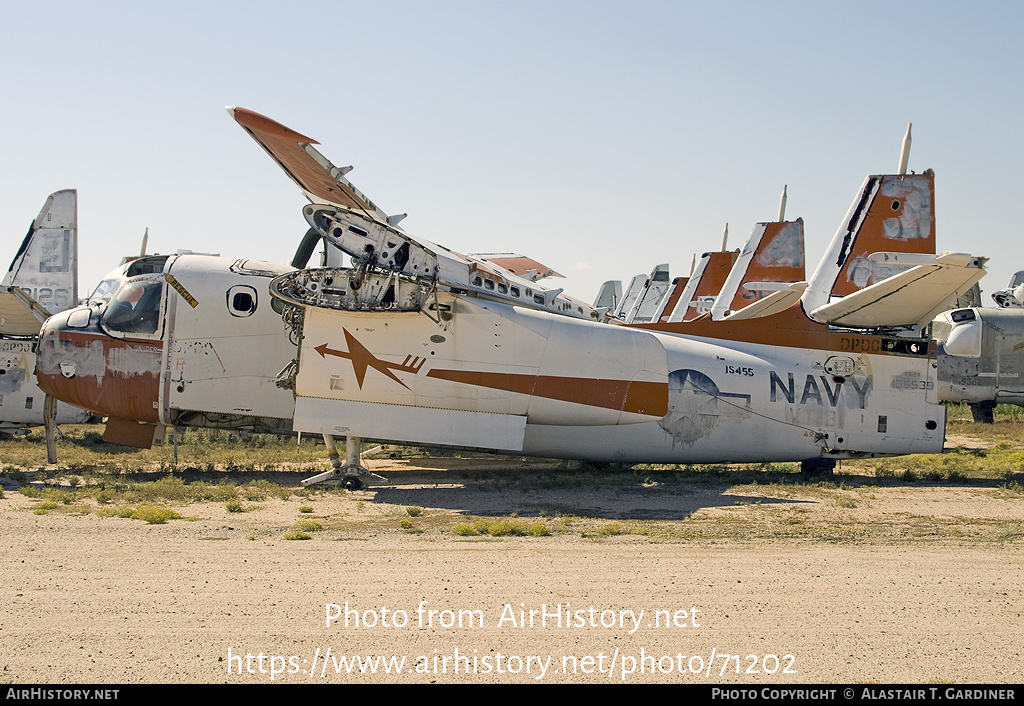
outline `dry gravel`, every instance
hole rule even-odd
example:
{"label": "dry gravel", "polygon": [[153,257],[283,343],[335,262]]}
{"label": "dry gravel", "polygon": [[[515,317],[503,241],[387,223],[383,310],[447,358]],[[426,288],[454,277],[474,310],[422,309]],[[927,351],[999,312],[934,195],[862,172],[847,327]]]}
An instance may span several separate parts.
{"label": "dry gravel", "polygon": [[[223,503],[198,503],[176,508],[189,518],[157,525],[63,508],[35,515],[36,502],[8,489],[0,501],[4,599],[0,617],[0,680],[9,683],[270,683],[458,682],[743,683],[752,684],[890,682],[1020,683],[1024,656],[1024,541],[1018,532],[994,539],[985,528],[1021,527],[1024,499],[991,489],[919,485],[861,490],[849,508],[813,489],[617,487],[530,489],[475,482],[423,464],[379,461],[374,469],[391,475],[392,485],[368,491],[246,503],[248,512],[228,513]],[[539,513],[557,530],[549,537],[458,537],[449,528],[462,515],[507,517],[513,513],[534,522]],[[407,660],[402,674],[351,674],[320,671],[327,650],[332,655],[385,655]],[[849,538],[773,535],[771,527],[783,516],[855,529]],[[587,625],[518,625],[519,608],[541,610],[575,610]],[[687,527],[717,527],[741,518],[735,539],[699,539],[671,533]],[[325,624],[327,605],[344,603],[377,626]],[[295,520],[311,516],[325,526],[307,542],[284,539]],[[613,522],[665,530],[661,537],[599,534]],[[398,527],[408,504],[424,508],[411,533]],[[472,611],[484,624],[444,625],[458,611]],[[965,527],[964,534],[906,531],[915,526]],[[654,611],[669,611],[680,624],[670,627],[654,625]],[[419,625],[417,607],[435,611],[432,624]],[[636,630],[628,611],[645,611]]]}

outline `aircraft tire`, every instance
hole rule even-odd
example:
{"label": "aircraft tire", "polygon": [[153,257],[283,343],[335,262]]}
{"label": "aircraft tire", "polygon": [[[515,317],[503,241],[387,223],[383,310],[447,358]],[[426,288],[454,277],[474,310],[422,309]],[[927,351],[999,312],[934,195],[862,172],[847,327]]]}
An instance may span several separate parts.
{"label": "aircraft tire", "polygon": [[995,403],[990,401],[975,403],[970,404],[972,415],[974,422],[990,424],[994,423],[994,411]]}
{"label": "aircraft tire", "polygon": [[805,459],[800,465],[802,474],[811,477],[832,477],[836,464],[835,459],[817,457],[819,458]]}

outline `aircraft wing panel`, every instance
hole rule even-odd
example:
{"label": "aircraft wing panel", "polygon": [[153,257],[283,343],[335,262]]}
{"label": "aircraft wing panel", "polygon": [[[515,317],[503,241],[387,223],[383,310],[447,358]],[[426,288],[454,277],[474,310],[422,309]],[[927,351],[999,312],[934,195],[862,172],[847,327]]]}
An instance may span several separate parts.
{"label": "aircraft wing panel", "polygon": [[985,273],[982,259],[959,254],[945,254],[936,258],[934,264],[916,266],[880,282],[811,311],[809,317],[822,323],[859,328],[866,328],[925,325],[955,301],[958,294],[973,286]]}
{"label": "aircraft wing panel", "polygon": [[350,169],[336,167],[312,146],[319,143],[265,116],[243,108],[228,106],[228,112],[253,138],[300,188],[311,202],[320,203],[364,211],[372,217],[387,223],[388,217],[378,207],[350,183],[344,176]]}
{"label": "aircraft wing panel", "polygon": [[[293,429],[300,431],[350,436],[368,439],[382,438],[416,444],[435,444],[468,447],[491,448],[506,451],[522,451],[526,424],[526,416],[443,409],[428,409],[412,406],[317,398],[296,397]],[[345,420],[332,426],[324,420]]]}
{"label": "aircraft wing panel", "polygon": [[48,311],[16,286],[7,286],[0,290],[0,334],[14,336],[33,336],[38,334],[42,323],[51,315]]}
{"label": "aircraft wing panel", "polygon": [[512,253],[503,253],[501,254],[471,254],[470,256],[496,265],[518,276],[534,281],[550,277],[565,277],[551,268],[529,257]]}

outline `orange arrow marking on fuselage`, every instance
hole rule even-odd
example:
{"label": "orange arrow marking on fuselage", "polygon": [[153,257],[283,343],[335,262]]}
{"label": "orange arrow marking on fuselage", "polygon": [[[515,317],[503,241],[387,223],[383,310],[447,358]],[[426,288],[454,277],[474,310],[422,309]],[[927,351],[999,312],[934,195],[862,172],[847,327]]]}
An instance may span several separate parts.
{"label": "orange arrow marking on fuselage", "polygon": [[[664,382],[618,380],[452,370],[436,369],[427,372],[427,377],[533,396],[657,417],[665,416],[668,406],[668,385]],[[417,374],[426,360],[409,354],[401,364],[380,360],[350,334],[347,329],[343,329],[348,347],[348,352],[330,348],[326,343],[314,348],[322,357],[330,355],[351,360],[359,387],[362,388],[367,368],[373,368],[406,388],[411,389],[395,375],[392,370]]]}
{"label": "orange arrow marking on fuselage", "polygon": [[402,364],[393,363],[381,360],[375,356],[352,336],[347,329],[343,329],[348,347],[347,352],[330,348],[326,343],[316,347],[315,350],[323,357],[331,355],[351,360],[358,384],[361,390],[367,368],[373,368],[409,390],[408,386],[391,371],[394,370],[416,374],[423,366],[425,360],[408,354]]}

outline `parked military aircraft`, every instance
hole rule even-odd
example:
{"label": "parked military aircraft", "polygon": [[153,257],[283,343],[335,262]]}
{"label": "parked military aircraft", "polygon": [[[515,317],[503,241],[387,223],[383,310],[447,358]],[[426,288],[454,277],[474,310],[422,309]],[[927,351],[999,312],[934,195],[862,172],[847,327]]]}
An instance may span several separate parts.
{"label": "parked military aircraft", "polygon": [[[302,212],[315,238],[352,257],[351,267],[292,268],[168,258],[161,272],[129,279],[109,302],[52,317],[43,328],[38,368],[40,385],[51,395],[110,413],[121,432],[142,421],[143,432],[119,436],[151,441],[156,425],[239,424],[272,418],[279,427],[321,434],[332,446],[335,436],[346,436],[346,462],[308,482],[331,480],[357,487],[369,477],[357,454],[362,439],[459,447],[600,462],[710,462],[799,461],[811,464],[842,458],[940,451],[946,415],[936,399],[932,343],[919,333],[917,313],[947,295],[925,287],[938,273],[972,283],[984,273],[979,260],[961,256],[914,266],[915,300],[929,300],[906,317],[882,306],[871,329],[833,327],[818,305],[808,317],[800,305],[761,319],[624,326],[602,324],[603,312],[480,256],[463,255],[412,235],[356,189],[314,146],[314,141],[254,112],[232,107],[231,115],[272,157],[311,200]],[[869,319],[878,304],[861,297],[856,310]],[[898,295],[887,290],[876,297],[887,302]]]}
{"label": "parked military aircraft", "polygon": [[621,294],[621,281],[608,281],[603,284],[595,305],[609,301],[622,303],[612,307],[612,318],[628,324],[661,323],[687,321],[708,314],[717,320],[733,314],[739,319],[739,309],[744,309],[743,318],[765,315],[770,308],[762,300],[782,290],[797,292],[778,305],[778,296],[773,298],[770,310],[779,311],[795,303],[804,287],[795,285],[805,280],[803,220],[785,222],[786,189],[784,187],[778,221],[756,224],[742,250],[727,251],[728,223],[724,231],[721,251],[703,253],[698,265],[695,257],[688,277],[680,277],[670,280],[668,263],[659,265],[647,276],[641,274],[633,277],[624,299]]}
{"label": "parked military aircraft", "polygon": [[975,422],[993,423],[993,410],[997,404],[1024,405],[1024,306],[1021,302],[1024,295],[1024,272],[1017,272],[1012,276],[1007,288],[991,294],[999,308],[964,306],[940,314],[933,323],[933,334],[941,343],[938,358],[938,381],[940,400],[969,403]]}
{"label": "parked military aircraft", "polygon": [[274,384],[278,374],[295,356],[295,343],[289,340],[278,312],[274,310],[266,287],[273,277],[291,270],[291,266],[205,255],[148,255],[129,261],[103,279],[115,288],[109,297],[97,296],[86,305],[51,317],[41,329],[37,365],[38,384],[50,396],[108,417],[104,440],[148,449],[164,426],[204,426],[267,432],[291,431],[292,394]]}
{"label": "parked military aircraft", "polygon": [[[52,314],[77,305],[77,191],[68,189],[51,194],[30,227],[8,271],[0,284],[0,434],[13,435],[44,423],[44,393],[38,388],[33,373],[35,366],[35,343],[41,323]],[[87,421],[90,413],[61,403],[56,409],[57,423],[75,423]]]}

